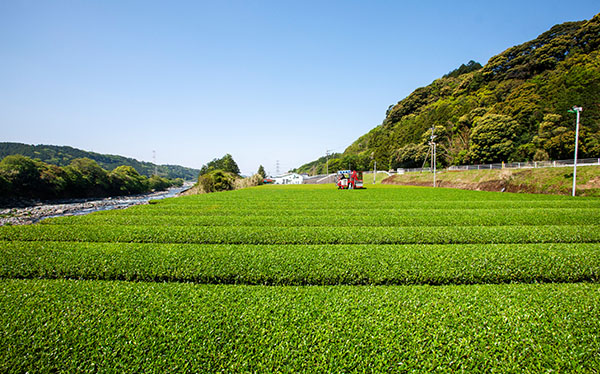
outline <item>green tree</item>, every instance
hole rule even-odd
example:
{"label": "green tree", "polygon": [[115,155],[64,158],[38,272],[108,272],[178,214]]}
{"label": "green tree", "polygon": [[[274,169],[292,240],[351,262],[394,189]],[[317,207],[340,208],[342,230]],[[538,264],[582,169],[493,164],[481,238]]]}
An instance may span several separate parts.
{"label": "green tree", "polygon": [[[544,116],[544,121],[539,124],[538,134],[534,137],[533,141],[539,151],[543,151],[548,155],[548,159],[563,159],[571,157],[574,151],[574,144],[575,132],[567,127],[561,126],[562,116],[555,114],[548,114]],[[536,152],[538,158],[543,156],[543,152]]]}
{"label": "green tree", "polygon": [[73,159],[70,164],[65,168],[66,176],[68,181],[70,193],[74,196],[102,196],[107,194],[111,186],[108,175],[108,172],[100,167],[95,161],[87,158]]}
{"label": "green tree", "polygon": [[[446,129],[447,137],[438,141],[439,164],[459,164],[496,161],[521,161],[544,158],[572,158],[575,116],[567,117],[566,111],[575,105],[584,107],[579,137],[579,157],[600,157],[600,67],[600,13],[589,21],[569,22],[554,27],[533,40],[511,48],[490,59],[482,69],[474,62],[460,67],[425,87],[418,88],[404,99],[388,108],[383,122],[348,146],[338,160],[351,155],[368,155],[370,168],[375,160],[379,169],[392,168],[399,166],[415,166],[419,163],[418,146],[422,144],[422,136],[434,123]],[[549,134],[543,134],[551,129],[542,129],[542,135],[538,131],[546,113],[563,113],[562,120],[554,123]],[[299,167],[311,172],[324,170],[325,158]],[[511,134],[491,125],[496,121],[504,123],[506,118]],[[491,116],[483,120],[485,114],[506,116],[493,120]],[[357,169],[363,165],[359,160]]]}
{"label": "green tree", "polygon": [[493,114],[487,114],[476,121],[471,136],[470,154],[473,161],[483,163],[490,163],[504,161],[509,161],[511,155],[516,147],[515,141],[519,135],[515,132],[519,127],[518,123],[509,116]]}
{"label": "green tree", "polygon": [[113,193],[126,195],[143,193],[148,191],[148,183],[147,178],[139,174],[133,167],[122,165],[110,172],[109,177]]}
{"label": "green tree", "polygon": [[473,71],[479,70],[482,69],[482,65],[479,63],[472,60],[470,60],[467,64],[463,64],[458,68],[454,70],[443,76],[445,78],[455,78],[461,75],[469,73]]}
{"label": "green tree", "polygon": [[200,175],[206,174],[214,170],[221,170],[232,173],[239,176],[240,172],[239,167],[230,154],[226,154],[226,155],[219,159],[214,159],[201,167],[200,171]]}
{"label": "green tree", "polygon": [[0,173],[0,198],[3,198],[8,197],[13,193],[12,189],[12,185],[6,177]]}
{"label": "green tree", "polygon": [[417,144],[408,144],[398,149],[396,156],[396,162],[394,166],[397,168],[399,167],[404,168],[418,168],[422,167],[429,149],[429,145]]}
{"label": "green tree", "polygon": [[231,190],[234,188],[235,174],[221,170],[213,170],[203,175],[199,176],[198,183],[201,185],[204,192],[214,192]]}
{"label": "green tree", "polygon": [[226,154],[223,158],[222,161],[223,163],[222,170],[238,175],[240,174],[240,170],[237,164],[233,159],[233,158],[230,154]]}
{"label": "green tree", "polygon": [[63,168],[53,165],[39,162],[42,166],[38,168],[40,172],[40,179],[43,185],[45,191],[42,195],[48,198],[56,198],[63,197],[67,188],[68,184],[67,177],[66,173]]}
{"label": "green tree", "polygon": [[39,163],[32,159],[21,155],[13,155],[7,156],[0,162],[0,174],[7,182],[6,187],[10,188],[11,193],[20,196],[34,196],[40,193],[42,183],[40,176]]}
{"label": "green tree", "polygon": [[172,182],[165,178],[160,177],[156,175],[154,175],[149,178],[148,179],[148,188],[151,190],[157,191],[161,191],[165,190],[171,186]]}
{"label": "green tree", "polygon": [[266,178],[266,172],[263,166],[264,165],[259,165],[259,167],[257,172],[258,176],[259,174],[263,179]]}

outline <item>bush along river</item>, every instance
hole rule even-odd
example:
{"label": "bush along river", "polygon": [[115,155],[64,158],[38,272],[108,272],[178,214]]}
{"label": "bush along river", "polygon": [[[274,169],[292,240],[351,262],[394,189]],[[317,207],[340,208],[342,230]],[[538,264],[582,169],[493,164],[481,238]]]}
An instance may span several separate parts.
{"label": "bush along river", "polygon": [[99,199],[68,199],[52,201],[33,202],[29,202],[30,206],[25,206],[0,209],[0,226],[7,225],[19,225],[35,223],[43,219],[71,215],[82,215],[97,211],[115,209],[121,209],[135,205],[146,204],[151,200],[162,199],[175,196],[192,186],[184,183],[184,186],[171,188],[167,190],[145,194],[137,195],[111,197]]}

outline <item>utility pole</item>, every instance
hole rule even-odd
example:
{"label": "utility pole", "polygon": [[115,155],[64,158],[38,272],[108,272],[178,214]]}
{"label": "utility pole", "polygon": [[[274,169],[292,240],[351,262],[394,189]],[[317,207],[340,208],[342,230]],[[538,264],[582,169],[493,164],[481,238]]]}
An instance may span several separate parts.
{"label": "utility pole", "polygon": [[376,173],[377,175],[376,161],[374,161],[374,173],[373,184],[377,183],[376,182]]}
{"label": "utility pole", "polygon": [[329,175],[328,170],[328,158],[330,154],[331,150],[326,150],[326,175]]}
{"label": "utility pole", "polygon": [[436,135],[434,135],[435,128],[436,127],[432,126],[431,131],[431,138],[430,143],[429,143],[432,148],[432,157],[433,177],[433,187],[436,187],[436,146],[435,139]]}
{"label": "utility pole", "polygon": [[572,196],[576,196],[576,177],[577,167],[578,145],[578,138],[580,118],[580,112],[582,111],[582,107],[578,107],[574,106],[571,110],[567,111],[571,113],[576,113],[576,132],[575,139],[574,162],[573,181],[572,192]]}
{"label": "utility pole", "polygon": [[278,177],[280,173],[280,169],[279,160],[276,160],[276,173]]}
{"label": "utility pole", "polygon": [[153,155],[154,171],[154,175],[157,175],[158,176],[156,160],[156,152],[157,151],[153,150]]}

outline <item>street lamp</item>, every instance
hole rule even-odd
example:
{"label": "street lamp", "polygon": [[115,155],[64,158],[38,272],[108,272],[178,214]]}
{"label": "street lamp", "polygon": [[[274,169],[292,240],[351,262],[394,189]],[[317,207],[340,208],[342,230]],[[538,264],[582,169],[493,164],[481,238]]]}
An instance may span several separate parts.
{"label": "street lamp", "polygon": [[576,179],[577,165],[578,143],[579,124],[580,120],[580,112],[582,111],[582,107],[578,107],[574,106],[571,110],[567,111],[570,113],[576,113],[576,130],[575,141],[574,162],[573,183],[572,192],[572,196],[575,196],[576,192]]}

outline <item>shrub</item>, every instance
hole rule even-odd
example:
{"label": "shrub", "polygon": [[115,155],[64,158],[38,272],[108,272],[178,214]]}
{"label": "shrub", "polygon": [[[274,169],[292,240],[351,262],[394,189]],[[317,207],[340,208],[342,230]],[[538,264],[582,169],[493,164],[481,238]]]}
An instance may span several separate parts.
{"label": "shrub", "polygon": [[235,178],[236,180],[235,174],[231,173],[221,170],[213,170],[203,175],[199,176],[198,183],[199,185],[205,193],[232,190],[234,189]]}

